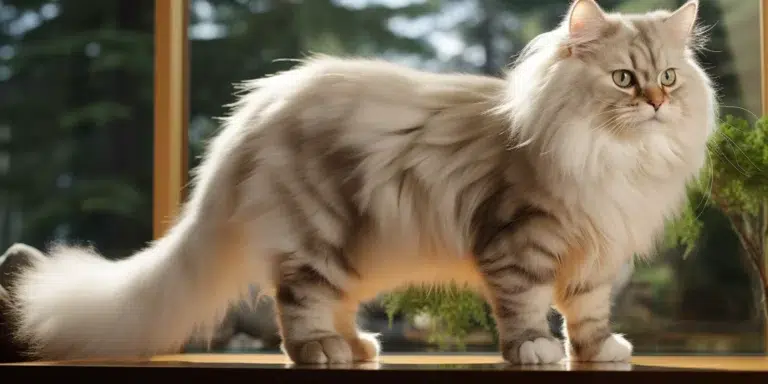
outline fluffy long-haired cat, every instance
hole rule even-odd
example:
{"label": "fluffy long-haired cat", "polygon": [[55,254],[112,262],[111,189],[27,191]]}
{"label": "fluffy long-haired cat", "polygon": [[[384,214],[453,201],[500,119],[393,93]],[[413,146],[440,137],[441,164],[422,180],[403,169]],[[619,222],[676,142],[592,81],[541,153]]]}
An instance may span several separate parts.
{"label": "fluffy long-haired cat", "polygon": [[[89,249],[61,246],[19,274],[12,290],[18,337],[30,343],[39,357],[57,359],[141,356],[176,351],[198,327],[214,327],[229,304],[255,282],[275,296],[284,352],[296,363],[342,363],[375,359],[380,349],[375,337],[360,330],[354,322],[359,304],[382,292],[413,283],[459,282],[482,292],[491,304],[498,324],[501,354],[510,363],[543,364],[565,358],[584,361],[626,361],[632,354],[631,344],[609,326],[610,288],[617,272],[635,254],[651,253],[668,217],[674,216],[685,200],[685,187],[705,163],[707,139],[716,126],[716,96],[711,82],[696,61],[698,3],[692,0],[676,10],[634,14],[605,13],[593,0],[574,0],[561,26],[532,40],[504,79],[468,75],[427,73],[376,60],[315,57],[286,72],[249,82],[196,172],[196,185],[175,226],[163,237],[126,260],[108,261]],[[551,336],[545,316],[553,305],[566,317],[566,345]]]}

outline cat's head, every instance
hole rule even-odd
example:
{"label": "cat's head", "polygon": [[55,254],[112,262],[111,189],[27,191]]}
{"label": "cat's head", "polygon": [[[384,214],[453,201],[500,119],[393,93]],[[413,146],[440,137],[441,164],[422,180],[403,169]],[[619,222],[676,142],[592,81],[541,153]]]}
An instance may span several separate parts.
{"label": "cat's head", "polygon": [[[543,151],[573,152],[568,161],[576,164],[572,171],[601,172],[602,166],[619,169],[644,168],[642,172],[663,173],[676,165],[690,166],[692,170],[701,165],[706,151],[705,143],[715,126],[716,118],[715,93],[709,79],[696,61],[694,51],[701,42],[697,27],[698,1],[690,1],[674,11],[655,11],[643,14],[627,14],[607,13],[593,0],[575,0],[559,28],[534,40],[523,53],[511,78],[510,104],[528,139],[538,141]],[[589,162],[598,164],[589,169]]]}

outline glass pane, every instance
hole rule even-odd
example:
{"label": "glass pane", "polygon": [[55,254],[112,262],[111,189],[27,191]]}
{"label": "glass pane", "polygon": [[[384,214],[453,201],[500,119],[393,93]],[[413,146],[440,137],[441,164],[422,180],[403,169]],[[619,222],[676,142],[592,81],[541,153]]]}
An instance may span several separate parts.
{"label": "glass pane", "polygon": [[0,180],[0,247],[4,249],[15,241],[46,249],[50,242],[89,243],[111,258],[123,257],[144,246],[152,237],[153,87],[153,1],[120,0],[96,2],[84,0],[2,0],[0,4]]}
{"label": "glass pane", "polygon": [[[218,128],[216,118],[226,113],[225,105],[234,101],[232,84],[280,71],[295,64],[289,60],[303,57],[310,52],[333,54],[374,56],[434,71],[460,71],[497,76],[513,56],[536,35],[554,27],[566,11],[569,0],[458,0],[433,2],[400,0],[314,0],[310,1],[232,0],[190,0],[191,86],[190,166],[196,165],[204,141]],[[764,350],[764,328],[759,301],[758,284],[752,266],[745,261],[738,240],[727,221],[714,209],[703,213],[704,234],[691,253],[684,258],[682,249],[666,250],[650,262],[640,262],[616,285],[614,325],[634,342],[637,353],[737,353],[758,352]],[[726,0],[701,0],[700,15],[704,24],[712,27],[710,44],[699,54],[706,68],[716,79],[721,89],[722,113],[753,119],[760,110],[760,41],[758,1]],[[429,316],[395,316],[391,324],[381,302],[373,302],[361,316],[361,323],[366,330],[382,333],[385,352],[438,350],[442,347],[460,351],[454,344],[436,344],[429,331],[431,322]],[[233,308],[213,347],[217,350],[278,350],[271,308],[268,302],[256,310]],[[600,0],[605,9],[624,11],[647,11],[658,7],[671,8],[684,3],[676,0]],[[479,326],[467,328],[464,350],[496,351],[493,333]],[[488,310],[468,296],[465,303],[479,312]],[[557,332],[558,316],[552,315],[552,326]]]}

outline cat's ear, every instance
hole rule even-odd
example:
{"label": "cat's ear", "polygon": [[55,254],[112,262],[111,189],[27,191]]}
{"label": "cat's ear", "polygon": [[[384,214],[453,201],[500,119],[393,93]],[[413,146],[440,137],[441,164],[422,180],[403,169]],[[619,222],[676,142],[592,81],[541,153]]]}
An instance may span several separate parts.
{"label": "cat's ear", "polygon": [[593,0],[574,0],[572,3],[566,19],[570,38],[577,41],[587,41],[596,39],[600,36],[603,29],[608,26],[608,22],[605,13],[597,3]]}
{"label": "cat's ear", "polygon": [[697,0],[689,0],[669,16],[664,22],[670,29],[670,31],[677,40],[686,41],[691,37],[697,18],[699,1]]}

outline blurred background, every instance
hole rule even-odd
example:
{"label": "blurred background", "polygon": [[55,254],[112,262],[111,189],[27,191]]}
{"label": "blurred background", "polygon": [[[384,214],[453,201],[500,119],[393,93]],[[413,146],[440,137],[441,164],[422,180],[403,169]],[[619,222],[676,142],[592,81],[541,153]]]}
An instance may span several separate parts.
{"label": "blurred background", "polygon": [[[120,258],[145,245],[152,238],[154,0],[0,0],[0,249],[20,241],[43,249],[52,239],[92,244],[111,257]],[[190,168],[196,165],[204,141],[217,129],[217,118],[226,112],[224,105],[233,101],[233,83],[287,69],[294,64],[280,59],[300,58],[309,53],[375,56],[435,71],[461,71],[495,76],[533,36],[554,27],[567,10],[568,0],[190,0]],[[678,249],[667,250],[650,262],[640,263],[616,285],[615,326],[633,340],[637,353],[752,353],[765,351],[765,336],[757,278],[741,256],[738,239],[723,216],[705,210],[703,235],[687,258]],[[701,0],[700,17],[712,28],[709,49],[701,54],[702,62],[721,87],[723,112],[751,119],[761,110],[759,0]],[[254,306],[234,305],[212,345],[214,351],[277,351],[278,340],[270,301]],[[390,324],[381,304],[374,301],[360,316],[365,329],[382,333],[386,352],[435,350],[423,321],[396,316]],[[605,9],[640,12],[659,7],[674,8],[683,0],[598,0]],[[493,336],[480,330],[467,339],[469,350],[494,351]],[[203,344],[191,341],[188,351],[199,351]]]}

